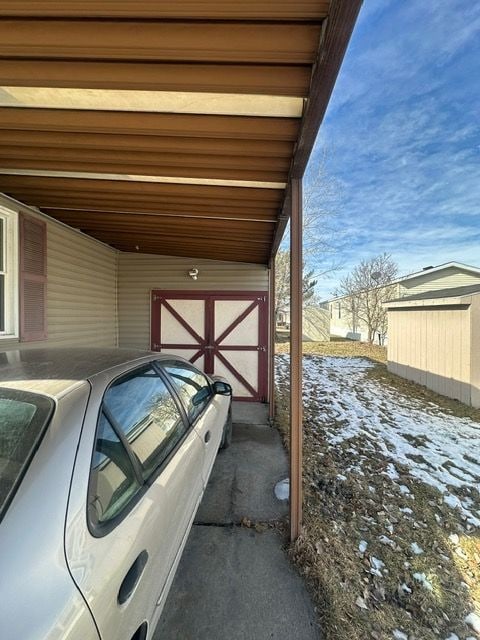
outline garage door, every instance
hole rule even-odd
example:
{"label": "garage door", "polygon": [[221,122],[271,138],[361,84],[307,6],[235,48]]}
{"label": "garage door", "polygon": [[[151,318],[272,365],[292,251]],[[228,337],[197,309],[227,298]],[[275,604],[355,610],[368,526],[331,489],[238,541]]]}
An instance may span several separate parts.
{"label": "garage door", "polygon": [[268,310],[267,295],[263,292],[234,293],[220,292],[178,292],[154,290],[152,294],[151,345],[152,350],[163,351],[180,355],[196,365],[208,374],[222,375],[232,384],[235,400],[266,401],[267,379]]}

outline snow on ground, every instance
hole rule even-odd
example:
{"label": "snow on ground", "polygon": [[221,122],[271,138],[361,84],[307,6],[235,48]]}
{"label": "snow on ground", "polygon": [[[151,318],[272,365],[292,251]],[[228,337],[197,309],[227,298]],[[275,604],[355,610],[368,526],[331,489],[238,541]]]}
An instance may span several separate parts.
{"label": "snow on ground", "polygon": [[[349,471],[363,475],[362,464],[366,457],[355,449],[355,439],[361,437],[363,449],[391,460],[385,473],[398,486],[398,490],[407,499],[415,500],[407,487],[397,482],[399,475],[396,464],[404,465],[412,477],[436,488],[443,494],[445,503],[452,508],[458,508],[471,526],[480,527],[480,512],[469,494],[477,496],[480,485],[480,426],[468,418],[459,418],[444,412],[434,404],[405,394],[366,375],[373,364],[366,359],[319,356],[304,357],[304,403],[317,403],[319,408],[316,417],[323,436],[332,446],[352,440],[351,450],[352,462]],[[288,355],[279,355],[277,373],[280,380],[288,376],[289,360]]]}

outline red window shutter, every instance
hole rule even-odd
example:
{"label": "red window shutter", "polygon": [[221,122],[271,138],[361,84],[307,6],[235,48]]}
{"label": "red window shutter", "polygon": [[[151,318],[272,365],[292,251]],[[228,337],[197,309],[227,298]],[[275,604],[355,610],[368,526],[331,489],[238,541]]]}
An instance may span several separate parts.
{"label": "red window shutter", "polygon": [[29,216],[20,213],[20,340],[24,342],[42,340],[47,338],[46,302],[47,298],[47,281],[46,238],[47,234],[46,223]]}

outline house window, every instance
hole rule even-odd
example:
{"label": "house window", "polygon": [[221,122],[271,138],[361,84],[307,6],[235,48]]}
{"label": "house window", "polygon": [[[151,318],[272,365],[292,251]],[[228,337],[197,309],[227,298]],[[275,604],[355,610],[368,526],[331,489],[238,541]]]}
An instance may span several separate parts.
{"label": "house window", "polygon": [[338,319],[341,319],[341,304],[342,303],[338,302]]}
{"label": "house window", "polygon": [[18,231],[18,220],[17,213],[0,207],[0,338],[12,338],[18,336],[18,249],[17,245]]}

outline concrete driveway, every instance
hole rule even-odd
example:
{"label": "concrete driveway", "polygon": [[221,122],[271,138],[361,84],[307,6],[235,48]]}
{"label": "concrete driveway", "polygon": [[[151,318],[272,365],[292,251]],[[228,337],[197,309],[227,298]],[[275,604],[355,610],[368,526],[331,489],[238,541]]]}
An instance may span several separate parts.
{"label": "concrete driveway", "polygon": [[[275,499],[274,484],[288,476],[288,462],[278,432],[267,425],[266,405],[234,403],[234,435],[231,448],[219,454],[202,503],[199,510],[161,619],[154,635],[154,640],[311,640],[317,640],[321,637],[316,622],[313,607],[303,582],[292,566],[284,550],[286,541],[273,525],[287,516],[288,504]],[[247,519],[252,526],[241,526]]]}

